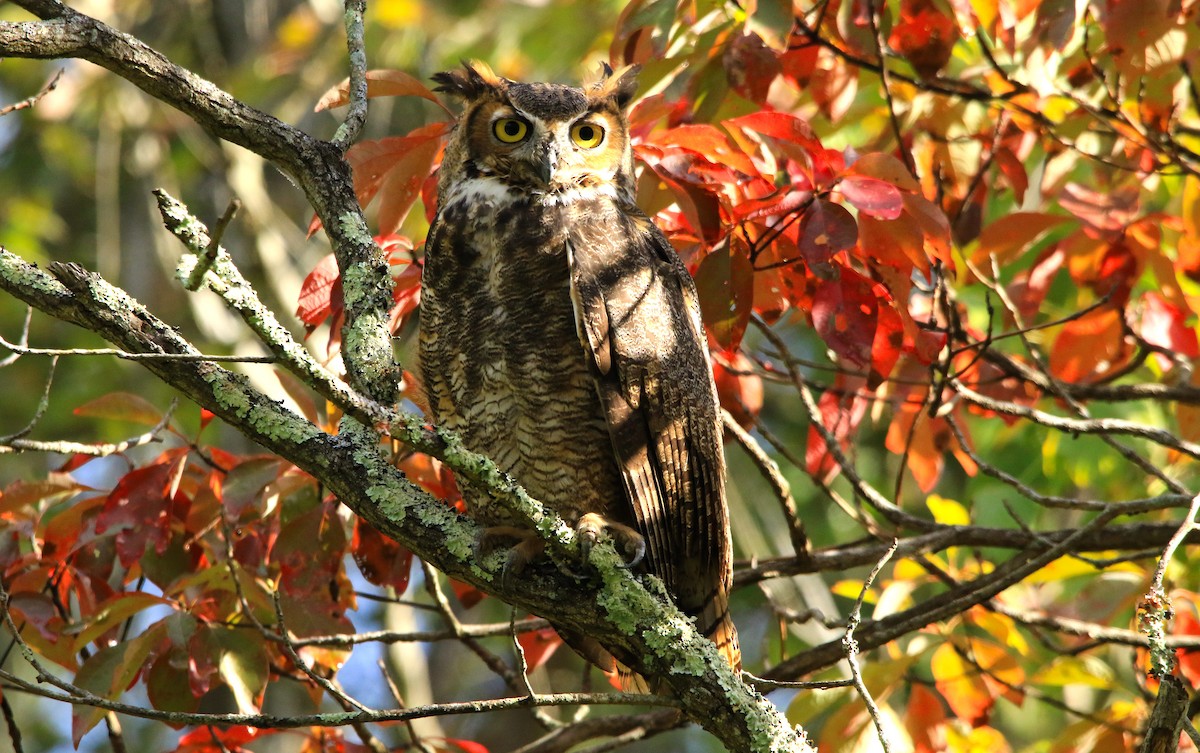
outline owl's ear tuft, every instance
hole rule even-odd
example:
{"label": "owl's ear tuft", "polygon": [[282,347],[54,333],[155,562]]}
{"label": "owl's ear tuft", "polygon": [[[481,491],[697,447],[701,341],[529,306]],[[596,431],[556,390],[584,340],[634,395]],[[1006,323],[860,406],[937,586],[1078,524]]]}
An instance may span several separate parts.
{"label": "owl's ear tuft", "polygon": [[610,65],[602,62],[601,80],[587,88],[587,94],[591,100],[596,101],[610,99],[616,104],[617,108],[623,110],[633,98],[638,86],[637,75],[641,67],[637,65],[629,65],[614,71]]}
{"label": "owl's ear tuft", "polygon": [[508,81],[494,73],[488,65],[480,61],[464,61],[462,69],[441,72],[433,75],[432,79],[438,84],[433,90],[466,99],[475,99],[489,92],[499,92],[507,87]]}

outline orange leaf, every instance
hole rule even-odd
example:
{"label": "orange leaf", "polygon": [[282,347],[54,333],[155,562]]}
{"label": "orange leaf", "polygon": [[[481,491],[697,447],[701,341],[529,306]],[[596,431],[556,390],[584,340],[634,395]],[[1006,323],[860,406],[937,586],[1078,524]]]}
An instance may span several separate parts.
{"label": "orange leaf", "polygon": [[[387,96],[417,96],[435,103],[446,110],[436,95],[418,79],[401,70],[380,69],[366,72],[368,98]],[[349,78],[324,93],[314,108],[314,113],[329,109],[349,104]]]}
{"label": "orange leaf", "polygon": [[404,136],[361,142],[351,147],[345,157],[354,170],[354,190],[361,206],[365,206],[380,194],[379,233],[383,235],[395,232],[408,214],[435,162],[451,123],[437,122],[419,128]]}
{"label": "orange leaf", "polygon": [[973,263],[987,268],[990,264],[989,256],[995,255],[998,264],[1004,265],[1015,259],[1032,243],[1049,230],[1071,220],[1070,217],[1033,212],[1017,212],[1005,216],[991,223],[980,232],[978,245],[972,257]]}
{"label": "orange leaf", "polygon": [[944,750],[945,727],[946,715],[940,697],[922,684],[914,683],[911,688],[905,718],[905,726],[912,739],[914,753],[933,753]]}
{"label": "orange leaf", "polygon": [[1107,306],[1065,324],[1055,341],[1049,356],[1050,369],[1056,377],[1068,382],[1098,379],[1122,363],[1125,349],[1123,322],[1120,311]]}
{"label": "orange leaf", "polygon": [[947,642],[939,646],[932,655],[930,668],[937,688],[946,700],[957,717],[973,727],[986,723],[995,700],[977,670],[961,657],[953,644]]}
{"label": "orange leaf", "polygon": [[846,175],[857,175],[875,178],[887,182],[904,191],[916,193],[920,191],[920,186],[906,166],[899,159],[892,155],[884,153],[870,153],[861,156],[847,168]]}
{"label": "orange leaf", "polygon": [[[1200,687],[1200,650],[1190,649],[1176,649],[1176,655],[1181,673],[1193,687]],[[1200,636],[1200,621],[1195,614],[1194,607],[1187,607],[1181,606],[1176,612],[1172,633],[1176,635],[1182,635],[1194,637]]]}

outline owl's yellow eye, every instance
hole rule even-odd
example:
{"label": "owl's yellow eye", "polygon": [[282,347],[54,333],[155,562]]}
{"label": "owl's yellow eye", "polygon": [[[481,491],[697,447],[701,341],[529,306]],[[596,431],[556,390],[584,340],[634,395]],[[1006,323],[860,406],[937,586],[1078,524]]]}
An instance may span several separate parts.
{"label": "owl's yellow eye", "polygon": [[605,132],[603,128],[598,125],[591,123],[583,122],[572,125],[571,132],[571,137],[574,143],[582,148],[591,149],[600,145],[604,141]]}
{"label": "owl's yellow eye", "polygon": [[528,134],[529,130],[528,124],[524,121],[516,118],[501,118],[496,120],[493,126],[493,132],[497,139],[504,143],[512,144],[517,143],[525,139]]}

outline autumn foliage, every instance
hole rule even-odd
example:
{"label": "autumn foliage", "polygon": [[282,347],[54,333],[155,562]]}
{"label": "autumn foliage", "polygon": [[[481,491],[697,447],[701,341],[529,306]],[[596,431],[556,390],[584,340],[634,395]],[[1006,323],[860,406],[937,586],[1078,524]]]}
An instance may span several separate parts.
{"label": "autumn foliage", "polygon": [[[874,750],[878,727],[913,751],[1119,751],[1137,745],[1164,676],[1200,689],[1200,592],[1194,536],[1175,551],[1164,586],[1154,570],[1195,496],[1200,440],[1197,316],[1200,312],[1200,3],[896,0],[737,4],[635,0],[624,7],[597,59],[640,67],[641,94],[629,111],[641,206],[656,220],[695,277],[722,405],[774,458],[757,466],[793,494],[765,492],[751,464],[733,465],[735,495],[762,517],[790,516],[791,539],[758,537],[779,549],[753,551],[733,524],[741,558],[734,609],[756,674],[780,680],[844,678],[838,659],[806,663],[805,654],[828,639],[803,611],[771,588],[771,580],[821,572],[831,605],[845,613],[864,592],[863,684],[883,711],[874,719],[854,686],[799,691],[786,710],[824,750]],[[363,588],[413,598],[414,555],[342,509],[317,480],[274,456],[229,452],[208,439],[207,418],[190,432],[140,397],[119,393],[91,400],[77,414],[158,427],[169,448],[132,462],[110,487],[93,488],[78,479],[92,455],[73,455],[43,479],[14,482],[0,496],[0,566],[13,624],[37,655],[99,698],[116,699],[139,686],[154,710],[196,712],[222,688],[233,711],[256,713],[273,684],[295,682],[316,709],[352,651]],[[346,153],[359,203],[369,208],[394,281],[390,330],[410,337],[419,311],[423,237],[436,206],[436,173],[452,117],[420,77],[400,70],[372,70],[367,95],[425,107],[429,119],[405,134],[356,142]],[[331,254],[306,272],[295,313],[323,361],[337,362],[344,318],[341,272]],[[387,442],[393,460],[413,482],[462,511],[455,478],[439,460]],[[235,727],[184,732],[178,751],[239,750],[285,730]],[[528,671],[570,660],[553,631],[533,622],[516,636]],[[283,373],[280,388],[311,422],[334,434],[340,413]],[[308,749],[370,750],[345,727],[304,730]],[[1139,631],[1136,610],[1154,592],[1173,618],[1160,640]],[[469,610],[489,597],[458,582],[450,605],[426,571],[419,578],[441,609]],[[72,713],[75,744],[105,717],[102,709],[80,704]],[[465,738],[425,739],[427,749],[475,752],[488,748]],[[865,575],[894,537],[901,548],[872,582]],[[345,83],[318,99],[318,111],[348,104]],[[419,411],[421,387],[407,371],[402,396]],[[1052,720],[1033,730],[1022,719]]]}

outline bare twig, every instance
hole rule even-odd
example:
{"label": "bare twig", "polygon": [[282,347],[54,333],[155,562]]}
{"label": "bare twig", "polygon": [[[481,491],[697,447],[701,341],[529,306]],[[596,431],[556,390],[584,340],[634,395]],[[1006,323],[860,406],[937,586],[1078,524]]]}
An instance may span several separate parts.
{"label": "bare twig", "polygon": [[43,452],[70,455],[74,454],[101,457],[122,453],[132,448],[160,441],[160,436],[169,424],[178,405],[178,399],[173,399],[160,421],[151,429],[144,433],[117,443],[85,443],[62,440],[39,441],[20,438],[14,439],[0,438],[0,454],[27,452]]}
{"label": "bare twig", "polygon": [[888,549],[876,564],[864,582],[854,607],[851,611],[842,643],[847,662],[850,668],[854,686],[862,697],[874,722],[881,745],[885,753],[891,753],[891,742],[886,726],[875,701],[864,683],[858,659],[859,647],[854,637],[854,633],[861,623],[861,611],[866,595],[883,567],[896,551],[899,541],[894,539]]}
{"label": "bare twig", "polygon": [[1149,642],[1150,665],[1149,674],[1160,680],[1172,674],[1176,665],[1175,652],[1166,645],[1166,626],[1174,614],[1169,597],[1164,587],[1166,569],[1177,548],[1190,533],[1198,527],[1196,517],[1200,510],[1200,494],[1196,494],[1185,517],[1163,551],[1152,579],[1151,586],[1138,605],[1138,620],[1140,631],[1146,635]]}
{"label": "bare twig", "polygon": [[109,356],[134,361],[176,361],[251,363],[273,363],[276,359],[272,356],[252,356],[218,355],[193,353],[189,354],[163,353],[137,353],[119,349],[107,348],[88,349],[84,348],[37,348],[11,343],[0,336],[0,345],[16,354],[25,355],[69,356]]}
{"label": "bare twig", "polygon": [[47,82],[38,92],[22,101],[0,107],[0,118],[13,112],[32,107],[40,100],[56,88],[65,69],[60,68]]}

